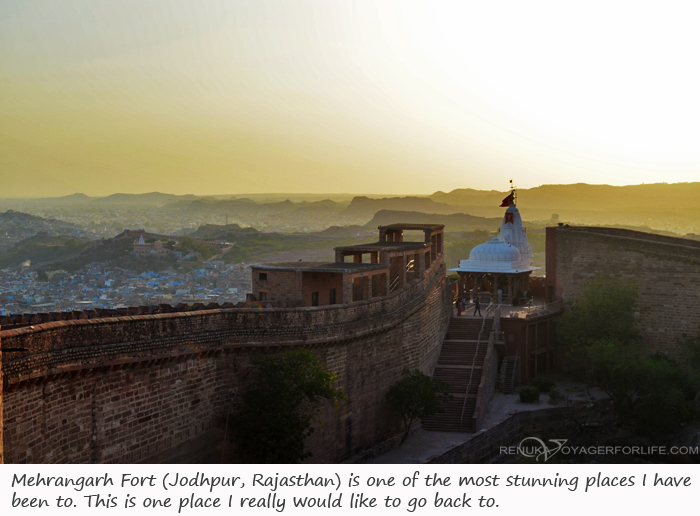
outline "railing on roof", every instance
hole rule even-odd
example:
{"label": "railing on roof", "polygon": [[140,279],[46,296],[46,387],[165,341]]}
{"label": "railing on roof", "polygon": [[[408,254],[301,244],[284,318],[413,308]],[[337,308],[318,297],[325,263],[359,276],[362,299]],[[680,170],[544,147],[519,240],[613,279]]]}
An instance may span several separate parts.
{"label": "railing on roof", "polygon": [[563,300],[557,300],[550,303],[530,303],[521,307],[514,307],[510,315],[512,317],[534,317],[536,316],[559,312],[563,310]]}

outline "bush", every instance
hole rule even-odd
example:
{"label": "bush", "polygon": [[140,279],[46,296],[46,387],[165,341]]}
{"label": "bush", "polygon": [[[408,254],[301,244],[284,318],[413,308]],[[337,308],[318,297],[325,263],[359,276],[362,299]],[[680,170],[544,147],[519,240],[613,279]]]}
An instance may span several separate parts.
{"label": "bush", "polygon": [[556,386],[556,381],[550,378],[544,377],[535,377],[531,382],[532,386],[536,387],[540,393],[544,393],[548,392]]}
{"label": "bush", "polygon": [[671,430],[680,423],[688,422],[697,417],[694,401],[697,390],[696,378],[691,374],[676,366],[673,361],[661,355],[647,356],[639,356],[618,343],[610,342],[596,344],[589,349],[592,366],[591,379],[609,394],[619,415],[624,418],[633,418],[638,425],[649,430],[665,432]]}
{"label": "bush", "polygon": [[534,403],[538,401],[540,396],[540,390],[533,386],[526,386],[521,389],[519,395],[520,393],[520,401],[524,403]]}
{"label": "bush", "polygon": [[554,404],[558,403],[562,400],[563,396],[559,390],[551,388],[549,392],[550,403]]}
{"label": "bush", "polygon": [[633,347],[640,339],[640,330],[634,315],[638,294],[636,284],[611,278],[596,278],[587,285],[581,295],[568,302],[566,312],[557,318],[556,325],[558,339],[566,355],[564,360],[565,366],[569,373],[580,379],[585,379],[590,370],[589,348],[599,342],[616,342],[625,347]]}
{"label": "bush", "polygon": [[401,414],[404,424],[404,434],[400,442],[401,445],[407,438],[412,424],[415,419],[422,419],[428,416],[443,412],[441,403],[452,398],[449,392],[449,384],[426,375],[417,369],[410,371],[404,368],[401,379],[391,386],[387,394],[387,399],[391,407]]}
{"label": "bush", "polygon": [[312,423],[320,424],[319,418],[322,402],[331,402],[337,409],[346,398],[342,390],[334,387],[339,377],[330,372],[318,356],[304,348],[286,352],[282,357],[268,357],[254,361],[259,367],[259,375],[256,381],[244,396],[245,405],[243,413],[236,421],[237,435],[245,459],[255,463],[298,463],[312,455],[305,448],[305,440],[314,430]]}

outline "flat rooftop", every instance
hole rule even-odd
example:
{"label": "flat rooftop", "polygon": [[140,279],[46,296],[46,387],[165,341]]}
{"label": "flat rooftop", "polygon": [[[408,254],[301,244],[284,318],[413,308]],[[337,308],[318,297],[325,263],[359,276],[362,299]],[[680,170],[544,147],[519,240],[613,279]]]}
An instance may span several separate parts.
{"label": "flat rooftop", "polygon": [[251,265],[251,268],[256,269],[287,271],[318,272],[343,273],[352,273],[373,270],[386,269],[390,266],[387,264],[378,264],[343,262],[338,263],[334,262],[308,262],[298,261],[296,262],[283,262],[259,264]]}
{"label": "flat rooftop", "polygon": [[399,251],[423,249],[430,248],[431,244],[424,242],[384,242],[380,241],[373,243],[352,245],[350,246],[342,246],[334,248],[335,251],[354,251],[361,252],[384,251]]}
{"label": "flat rooftop", "polygon": [[378,229],[383,230],[429,230],[433,231],[436,230],[444,229],[445,226],[440,224],[422,224],[408,223],[404,224],[400,223],[388,225],[380,226],[379,225]]}

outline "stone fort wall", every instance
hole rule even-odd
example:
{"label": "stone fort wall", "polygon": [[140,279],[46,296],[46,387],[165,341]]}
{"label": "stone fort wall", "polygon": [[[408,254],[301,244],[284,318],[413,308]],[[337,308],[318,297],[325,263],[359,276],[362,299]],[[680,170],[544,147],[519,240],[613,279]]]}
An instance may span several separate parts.
{"label": "stone fort wall", "polygon": [[[552,256],[548,256],[547,283],[554,287],[556,299],[569,299],[579,294],[587,282],[597,277],[613,277],[625,280],[633,280],[640,289],[637,308],[644,343],[653,350],[679,357],[681,340],[700,333],[700,242],[622,229],[586,227],[558,227],[547,229],[548,253],[555,253],[554,267],[550,267]],[[554,278],[550,277],[554,268]]]}
{"label": "stone fort wall", "polygon": [[227,416],[241,409],[241,395],[255,376],[251,360],[266,354],[277,354],[297,345],[314,350],[337,375],[350,403],[340,412],[329,408],[322,414],[323,426],[307,441],[315,462],[332,462],[353,456],[401,432],[400,418],[388,410],[384,395],[392,383],[398,379],[403,368],[418,368],[431,375],[451,312],[451,292],[447,286],[444,265],[436,262],[423,279],[392,295],[346,306],[281,309],[220,309],[175,313],[58,321],[0,332],[3,348],[29,348],[29,352],[5,354],[2,358],[1,440],[5,463],[219,462],[236,460],[235,446],[225,437],[234,431]]}

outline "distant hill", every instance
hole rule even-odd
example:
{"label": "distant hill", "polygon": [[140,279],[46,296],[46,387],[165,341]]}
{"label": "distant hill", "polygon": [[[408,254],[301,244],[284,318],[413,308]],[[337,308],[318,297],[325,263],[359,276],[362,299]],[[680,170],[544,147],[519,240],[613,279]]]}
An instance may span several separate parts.
{"label": "distant hill", "polygon": [[317,233],[316,234],[323,237],[336,238],[353,238],[357,237],[361,238],[363,237],[369,240],[376,237],[376,230],[370,229],[357,225],[351,225],[349,226],[333,226]]}
{"label": "distant hill", "polygon": [[445,232],[451,232],[481,230],[495,230],[500,227],[502,217],[487,218],[469,215],[462,213],[455,213],[447,215],[431,213],[423,213],[408,211],[381,210],[375,214],[371,221],[367,223],[364,227],[369,228],[376,228],[381,225],[386,225],[398,223],[441,224],[445,225]]}
{"label": "distant hill", "polygon": [[0,254],[0,267],[17,267],[28,261],[33,269],[77,257],[80,253],[89,243],[85,241],[81,241],[66,235],[49,235],[43,231],[31,237],[23,240]]}
{"label": "distant hill", "polygon": [[[195,231],[186,235],[195,239],[215,239],[213,240],[223,239],[227,235],[240,232],[243,229],[237,224],[221,225],[209,224],[201,226]],[[252,230],[256,232],[258,230]]]}
{"label": "distant hill", "polygon": [[86,195],[82,193],[75,193],[75,194],[59,197],[45,199],[41,199],[41,201],[48,204],[59,205],[70,205],[86,203],[95,199]]}
{"label": "distant hill", "polygon": [[311,214],[318,213],[316,214],[325,213],[323,214],[340,213],[346,209],[346,204],[333,201],[329,199],[324,199],[324,200],[313,202],[304,202],[298,203],[296,208],[294,211],[299,214]]}
{"label": "distant hill", "polygon": [[[300,214],[327,214],[340,213],[345,209],[345,205],[328,199],[310,202],[306,201],[298,202],[293,202],[289,199],[277,202],[258,203],[248,198],[237,198],[233,199],[217,200],[200,199],[187,203],[179,203],[176,207],[185,209],[190,212],[225,213],[242,215],[259,214],[278,214],[296,212]],[[175,204],[169,207],[174,208]]]}
{"label": "distant hill", "polygon": [[77,227],[73,224],[61,220],[45,218],[13,210],[8,210],[0,215],[0,251],[5,250],[17,244],[21,241],[29,238],[41,232],[56,236],[62,234],[72,238],[82,238],[87,237],[87,233],[84,228]]}
{"label": "distant hill", "polygon": [[360,196],[354,198],[343,213],[345,215],[370,218],[377,212],[384,210],[411,212],[431,213],[448,214],[460,211],[459,209],[442,202],[437,202],[429,198],[421,197],[389,197],[377,199],[373,199],[366,197]]}
{"label": "distant hill", "polygon": [[182,195],[167,194],[158,192],[152,192],[143,194],[127,194],[119,193],[100,198],[95,198],[92,202],[96,204],[135,205],[150,205],[161,206],[180,201],[192,201],[200,198],[192,194]]}
{"label": "distant hill", "polygon": [[[555,213],[560,215],[560,219],[579,224],[589,223],[602,224],[649,225],[655,226],[683,224],[681,217],[687,218],[700,216],[700,208],[697,201],[700,195],[700,182],[668,184],[664,183],[621,186],[580,184],[562,185],[544,185],[529,189],[518,189],[517,205],[526,220],[547,220]],[[436,192],[429,197],[435,201],[459,206],[470,213],[484,215],[495,215],[503,210],[499,205],[508,192],[482,191],[467,189],[458,189],[450,192]],[[693,222],[686,219],[686,224]]]}

